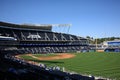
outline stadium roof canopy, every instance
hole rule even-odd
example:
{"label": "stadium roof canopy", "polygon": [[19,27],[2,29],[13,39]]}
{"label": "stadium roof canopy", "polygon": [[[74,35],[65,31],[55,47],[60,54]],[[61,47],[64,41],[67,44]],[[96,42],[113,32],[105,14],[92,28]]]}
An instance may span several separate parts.
{"label": "stadium roof canopy", "polygon": [[38,30],[51,31],[52,29],[52,25],[43,25],[29,24],[16,24],[4,22],[0,21],[0,27],[8,28],[21,29],[34,29]]}

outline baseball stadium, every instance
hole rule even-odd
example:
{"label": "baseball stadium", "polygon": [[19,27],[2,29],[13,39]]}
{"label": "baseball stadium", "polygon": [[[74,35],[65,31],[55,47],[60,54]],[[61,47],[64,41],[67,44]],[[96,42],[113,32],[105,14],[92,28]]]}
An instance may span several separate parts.
{"label": "baseball stadium", "polygon": [[51,25],[41,24],[35,25],[37,24],[17,24],[5,22],[0,22],[0,80],[120,80],[120,66],[119,59],[120,61],[120,56],[119,52],[96,52],[89,49],[91,49],[89,45],[88,39],[78,36],[66,33],[56,32],[52,31],[53,26]]}

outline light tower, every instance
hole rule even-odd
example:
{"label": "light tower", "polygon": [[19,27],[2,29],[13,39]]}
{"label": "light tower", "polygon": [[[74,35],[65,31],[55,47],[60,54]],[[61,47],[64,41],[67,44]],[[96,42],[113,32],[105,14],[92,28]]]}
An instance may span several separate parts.
{"label": "light tower", "polygon": [[53,27],[57,27],[61,28],[62,27],[68,27],[67,32],[65,33],[69,33],[70,29],[70,26],[71,28],[72,24],[48,24],[51,25]]}

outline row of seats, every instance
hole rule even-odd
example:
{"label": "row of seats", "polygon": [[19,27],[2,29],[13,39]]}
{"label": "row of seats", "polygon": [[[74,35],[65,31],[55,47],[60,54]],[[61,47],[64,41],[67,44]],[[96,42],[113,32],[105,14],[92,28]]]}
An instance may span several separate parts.
{"label": "row of seats", "polygon": [[34,41],[41,40],[46,40],[47,41],[52,40],[50,41],[54,40],[52,41],[63,40],[71,40],[72,41],[77,40],[81,42],[82,40],[83,42],[81,43],[87,43],[84,41],[87,41],[83,39],[85,38],[83,38],[69,34],[61,33],[53,32],[39,31],[35,31],[21,30],[7,29],[1,28],[0,33],[1,35],[6,36],[14,37],[18,39],[19,40],[36,40]]}
{"label": "row of seats", "polygon": [[81,49],[81,47],[77,46],[71,46],[67,47],[22,47],[21,49],[25,51],[27,52],[25,53],[36,53],[34,54],[39,53],[60,53],[65,52],[63,53],[68,52],[74,52],[82,50]]}
{"label": "row of seats", "polygon": [[[26,30],[14,29],[4,28],[0,28],[0,35],[2,36],[13,37],[17,39],[19,43],[17,43],[17,44],[19,48],[20,49],[21,49],[29,53],[29,52],[34,53],[49,53],[64,52],[73,52],[80,51],[81,49],[81,45],[83,45],[83,46],[88,44],[86,39],[73,35],[69,34],[61,33],[46,31],[40,31]],[[49,47],[44,47],[44,45],[48,46]],[[51,42],[46,42],[48,41],[53,41]],[[41,42],[44,41],[43,43]],[[30,41],[32,42],[29,42]],[[55,42],[56,41],[58,42]],[[64,42],[65,41],[67,42]]]}
{"label": "row of seats", "polygon": [[[0,66],[0,80],[95,80],[95,78],[93,77],[84,76],[77,74],[72,74],[67,72],[63,72],[59,70],[52,70],[51,72],[51,69],[42,68],[39,66],[38,65],[30,64],[25,61],[21,59],[19,59],[13,56],[17,53],[16,52],[16,50],[11,51],[13,50],[8,51],[10,50],[7,51],[1,52],[2,58],[0,55],[1,62],[0,60],[0,65],[8,66],[6,67],[8,68],[4,69],[5,68]],[[22,52],[21,50],[19,51],[18,49],[18,52]],[[22,53],[18,53],[16,54],[21,54]]]}

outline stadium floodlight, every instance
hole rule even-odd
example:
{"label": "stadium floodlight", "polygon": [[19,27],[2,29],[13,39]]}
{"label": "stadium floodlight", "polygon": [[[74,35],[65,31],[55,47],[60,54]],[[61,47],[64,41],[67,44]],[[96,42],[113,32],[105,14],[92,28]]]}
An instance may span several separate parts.
{"label": "stadium floodlight", "polygon": [[[67,32],[68,34],[70,29],[70,27],[73,25],[71,24],[52,24],[51,23],[52,27],[57,27],[61,28],[64,27],[68,27]],[[60,30],[59,29],[59,31],[60,31]]]}
{"label": "stadium floodlight", "polygon": [[73,25],[71,24],[51,24],[52,26],[61,27],[69,27]]}

